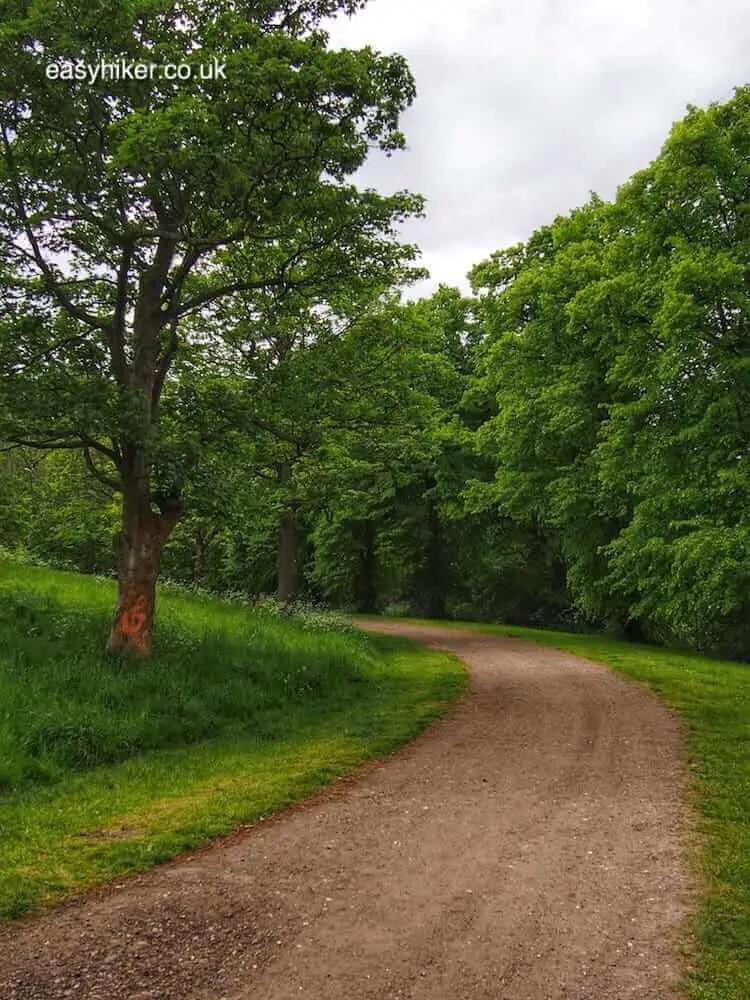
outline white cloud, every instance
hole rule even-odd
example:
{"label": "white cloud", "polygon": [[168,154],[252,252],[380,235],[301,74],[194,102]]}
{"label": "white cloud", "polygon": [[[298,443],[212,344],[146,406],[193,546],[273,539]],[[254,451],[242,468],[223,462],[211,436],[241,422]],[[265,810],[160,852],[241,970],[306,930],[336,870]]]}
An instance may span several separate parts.
{"label": "white cloud", "polygon": [[369,44],[384,52],[399,51],[409,60],[420,94],[403,121],[410,149],[389,159],[375,158],[363,170],[360,181],[385,191],[407,188],[427,195],[428,218],[407,226],[405,236],[421,246],[434,281],[461,285],[467,270],[494,250],[526,238],[533,229],[585,200],[592,189],[610,198],[619,184],[655,157],[673,122],[683,116],[688,103],[701,105],[730,98],[734,86],[748,83],[747,54],[750,50],[750,21],[745,0],[526,0],[521,4],[491,0],[373,0],[365,11],[351,19],[340,19],[331,26],[332,45],[354,47]]}

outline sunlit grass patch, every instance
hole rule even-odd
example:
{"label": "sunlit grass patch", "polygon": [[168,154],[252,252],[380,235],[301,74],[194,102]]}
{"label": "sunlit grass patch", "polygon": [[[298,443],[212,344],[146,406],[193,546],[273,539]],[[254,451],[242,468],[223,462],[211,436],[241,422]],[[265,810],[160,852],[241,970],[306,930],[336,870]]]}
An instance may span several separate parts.
{"label": "sunlit grass patch", "polygon": [[154,660],[146,664],[119,660],[103,653],[114,594],[112,582],[37,569],[0,566],[0,624],[5,640],[0,660],[0,915],[8,919],[128,871],[140,870],[303,798],[369,758],[394,750],[442,712],[465,686],[465,673],[455,658],[399,640],[368,636],[329,617],[318,628],[313,615],[297,620],[240,605],[167,594],[160,596],[158,634]]}

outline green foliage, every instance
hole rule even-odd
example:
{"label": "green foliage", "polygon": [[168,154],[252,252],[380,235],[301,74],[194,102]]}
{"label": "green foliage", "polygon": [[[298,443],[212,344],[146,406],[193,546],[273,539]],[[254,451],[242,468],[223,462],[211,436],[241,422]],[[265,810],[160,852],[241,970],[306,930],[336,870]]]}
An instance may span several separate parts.
{"label": "green foliage", "polygon": [[118,498],[91,477],[80,455],[72,452],[42,453],[21,449],[0,457],[0,480],[8,486],[0,498],[0,521],[4,526],[3,544],[10,549],[19,547],[36,561],[89,573],[111,574],[115,567],[113,540],[121,518]]}
{"label": "green foliage", "polygon": [[[383,197],[331,181],[309,143],[322,130],[340,173],[367,153],[360,140],[374,129],[386,145],[400,146],[396,110],[411,101],[413,86],[404,64],[365,53],[331,53],[310,20],[281,29],[256,9],[253,24],[233,24],[238,79],[253,79],[262,95],[279,86],[285,99],[275,108],[228,85],[205,122],[196,110],[219,93],[206,84],[182,95],[155,89],[156,120],[144,118],[138,88],[122,97],[130,111],[112,124],[115,164],[145,156],[133,137],[142,135],[156,162],[168,154],[158,135],[161,112],[199,139],[228,115],[232,146],[224,170],[238,170],[239,150],[274,164],[280,151],[243,132],[240,110],[248,100],[272,135],[301,146],[303,194],[281,197],[294,180],[288,171],[269,183],[279,206],[250,233],[217,245],[185,279],[177,345],[144,448],[154,507],[178,493],[187,511],[162,556],[165,573],[183,583],[247,594],[271,593],[287,571],[286,593],[367,611],[399,606],[413,613],[601,629],[737,656],[750,656],[750,537],[748,533],[750,406],[747,267],[750,251],[749,87],[725,104],[692,110],[674,128],[656,161],[623,186],[612,204],[597,197],[479,265],[472,272],[476,299],[444,286],[428,299],[405,304],[392,286],[415,278],[414,250],[395,241],[395,223],[422,207],[411,195]],[[105,479],[106,450],[140,438],[139,408],[108,367],[105,332],[58,308],[48,329],[50,286],[33,285],[24,268],[5,304],[4,413],[9,437],[34,424],[39,391],[51,390],[65,446],[77,434],[88,472]],[[4,545],[20,545],[35,557],[101,572],[111,567],[112,492],[84,487],[83,464],[68,455],[35,468],[26,450],[7,457],[0,469]],[[174,176],[208,197],[205,214],[184,221],[179,252],[187,252],[200,227],[219,227],[232,194],[204,191],[207,149],[178,146]],[[356,88],[351,120],[331,124],[322,109],[309,121],[297,103],[308,87],[341,102],[347,87]],[[219,9],[196,14],[211,47],[232,48],[218,37]],[[95,285],[85,307],[105,313],[108,291]],[[18,135],[29,169],[45,154]],[[53,172],[50,190],[36,191],[42,208],[64,181]],[[89,207],[110,210],[97,187]],[[85,241],[76,253],[96,255],[98,244]],[[137,211],[150,210],[138,185]],[[159,243],[138,231],[150,253]],[[67,236],[90,235],[90,222]],[[198,173],[188,184],[188,160]]]}
{"label": "green foliage", "polygon": [[521,524],[542,525],[557,536],[568,570],[568,582],[580,606],[591,617],[616,616],[619,609],[611,605],[605,592],[597,586],[603,567],[599,547],[610,540],[618,522],[618,498],[602,488],[591,454],[597,442],[611,393],[606,381],[609,332],[604,324],[582,321],[580,302],[603,276],[609,207],[595,197],[587,206],[535,234],[526,247],[518,247],[475,269],[473,280],[487,289],[481,308],[489,330],[480,361],[481,390],[495,411],[477,430],[477,447],[497,465],[493,483],[473,488],[476,506],[494,507]]}
{"label": "green foliage", "polygon": [[[520,621],[556,621],[566,602],[551,548],[537,545],[533,531],[472,507],[465,482],[474,475],[490,476],[494,466],[476,452],[466,425],[477,421],[480,408],[470,396],[477,346],[483,337],[470,302],[454,289],[441,287],[432,298],[394,310],[388,317],[403,345],[394,357],[395,373],[383,366],[377,369],[383,388],[392,393],[391,412],[360,435],[338,438],[323,469],[315,463],[316,483],[325,487],[325,504],[311,531],[313,558],[309,573],[313,587],[329,602],[363,611],[401,607],[416,613],[451,615],[458,613]],[[379,339],[394,335],[388,328]]]}
{"label": "green foliage", "polygon": [[673,130],[657,161],[621,189],[614,205],[593,198],[589,204],[534,234],[527,244],[496,255],[472,273],[488,334],[482,349],[476,394],[493,409],[476,434],[478,450],[496,463],[495,481],[470,487],[475,506],[498,510],[522,524],[538,524],[558,538],[576,608],[587,620],[733,656],[749,654],[747,585],[750,572],[748,529],[750,406],[747,268],[750,251],[747,208],[750,186],[746,138],[750,124],[750,88],[741,88],[728,104],[690,112]]}
{"label": "green foliage", "polygon": [[750,564],[747,516],[750,479],[748,444],[750,437],[750,329],[748,323],[747,261],[750,257],[750,232],[746,218],[750,183],[747,136],[750,120],[750,89],[744,88],[726,105],[693,110],[674,129],[658,161],[622,189],[618,206],[631,231],[620,233],[615,250],[624,283],[639,290],[640,323],[628,325],[619,338],[609,380],[623,388],[599,450],[604,484],[629,493],[633,518],[609,549],[614,585],[634,594],[634,612],[689,644],[737,655],[750,649],[746,598]]}
{"label": "green foliage", "polygon": [[[222,2],[181,7],[159,0],[142,9],[127,3],[105,17],[88,3],[35,0],[27,4],[5,3],[0,29],[0,169],[0,442],[46,450],[79,450],[93,478],[123,497],[123,527],[118,546],[120,583],[141,589],[148,605],[143,628],[136,637],[116,623],[115,646],[148,652],[159,550],[190,498],[195,501],[214,453],[237,446],[242,378],[276,378],[275,369],[238,370],[250,342],[258,346],[252,321],[273,311],[283,332],[314,310],[341,311],[349,295],[377,295],[409,278],[416,249],[397,240],[397,226],[422,210],[422,198],[402,191],[385,197],[348,183],[374,146],[389,154],[405,145],[398,118],[415,96],[414,82],[403,57],[364,50],[331,50],[320,20],[361,7],[356,1],[286,3]],[[126,62],[156,68],[145,80],[129,74],[66,72],[78,59],[82,70]],[[305,372],[283,368],[276,388],[292,394]],[[192,69],[186,79],[169,80],[167,65]],[[194,506],[197,518],[205,518],[210,500]],[[201,73],[206,64],[218,64],[222,73]]]}

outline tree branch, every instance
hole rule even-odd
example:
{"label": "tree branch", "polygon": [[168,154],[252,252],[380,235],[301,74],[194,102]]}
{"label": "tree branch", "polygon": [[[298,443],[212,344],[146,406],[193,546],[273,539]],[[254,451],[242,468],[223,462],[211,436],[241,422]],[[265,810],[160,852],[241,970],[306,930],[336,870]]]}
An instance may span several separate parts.
{"label": "tree branch", "polygon": [[168,342],[157,364],[152,392],[152,413],[155,419],[164,385],[169,368],[177,352],[179,343],[178,336],[178,320],[175,316],[170,325],[170,333]]}
{"label": "tree branch", "polygon": [[108,331],[112,325],[107,321],[102,320],[76,305],[64,290],[62,283],[57,279],[52,269],[42,254],[40,247],[27,213],[24,199],[14,162],[6,128],[2,127],[2,134],[4,153],[16,202],[15,206],[25,234],[30,244],[34,260],[41,273],[48,291],[71,317],[92,328]]}
{"label": "tree branch", "polygon": [[108,477],[97,467],[92,458],[90,448],[85,445],[82,450],[84,459],[89,471],[94,478],[105,486],[114,491],[119,491],[123,488],[121,483]]}
{"label": "tree branch", "polygon": [[278,428],[258,418],[250,417],[250,422],[259,429],[286,443],[292,444],[296,447],[300,447],[307,443],[307,439],[305,436],[298,438],[293,435]]}

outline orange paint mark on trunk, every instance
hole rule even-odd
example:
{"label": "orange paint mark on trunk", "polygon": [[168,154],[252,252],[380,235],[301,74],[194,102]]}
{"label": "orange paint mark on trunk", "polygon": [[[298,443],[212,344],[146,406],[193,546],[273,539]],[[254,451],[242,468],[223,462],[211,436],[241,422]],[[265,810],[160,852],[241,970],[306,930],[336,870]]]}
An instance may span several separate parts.
{"label": "orange paint mark on trunk", "polygon": [[133,606],[124,610],[120,618],[119,625],[123,634],[133,638],[137,642],[143,638],[144,628],[146,621],[146,613],[147,601],[145,595],[140,595]]}
{"label": "orange paint mark on trunk", "polygon": [[150,645],[148,605],[148,599],[145,594],[140,594],[133,603],[128,602],[124,604],[117,617],[113,631],[117,639],[117,645],[121,648],[127,648],[139,652],[146,653],[150,652]]}

